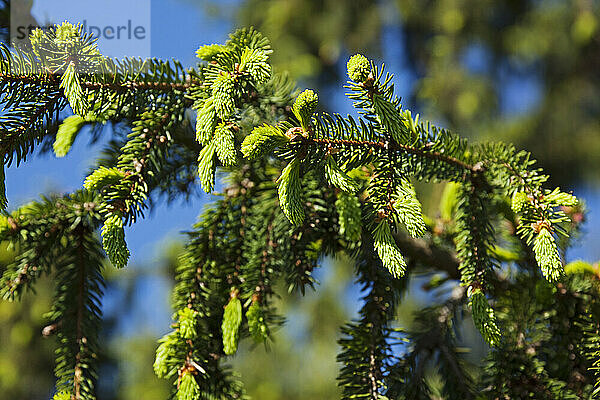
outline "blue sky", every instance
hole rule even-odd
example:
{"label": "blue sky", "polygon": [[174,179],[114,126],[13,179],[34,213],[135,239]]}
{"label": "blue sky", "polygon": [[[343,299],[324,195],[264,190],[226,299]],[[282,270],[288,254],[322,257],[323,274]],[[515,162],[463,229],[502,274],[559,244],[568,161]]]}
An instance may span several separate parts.
{"label": "blue sky", "polygon": [[[151,56],[151,0],[102,0],[102,2],[92,2],[88,0],[54,0],[50,1],[34,1],[32,13],[37,22],[44,25],[58,23],[66,20],[74,24],[81,23],[85,26],[87,31],[94,34],[99,40],[99,47],[103,55],[110,57],[121,57],[125,55],[146,58]],[[10,28],[14,30],[14,22]]]}

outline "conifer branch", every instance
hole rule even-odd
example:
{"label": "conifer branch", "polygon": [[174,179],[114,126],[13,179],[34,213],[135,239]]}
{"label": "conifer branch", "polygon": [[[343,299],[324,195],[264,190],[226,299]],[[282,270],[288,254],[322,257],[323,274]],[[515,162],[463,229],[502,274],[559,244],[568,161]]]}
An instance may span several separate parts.
{"label": "conifer branch", "polygon": [[454,157],[445,155],[439,152],[432,151],[428,151],[428,146],[426,145],[422,148],[401,144],[394,142],[383,142],[379,141],[335,139],[317,138],[302,138],[300,141],[311,144],[319,144],[327,146],[344,146],[354,148],[362,148],[367,151],[371,150],[384,151],[391,150],[408,154],[412,154],[453,165],[458,167],[471,173],[477,172],[477,167],[464,162]]}
{"label": "conifer branch", "polygon": [[57,334],[57,343],[55,372],[57,380],[57,399],[67,397],[82,400],[94,399],[94,385],[96,378],[97,338],[101,321],[100,301],[104,282],[100,273],[103,259],[99,243],[94,233],[102,219],[97,208],[98,198],[88,192],[79,192],[69,196],[49,198],[25,206],[15,211],[8,217],[4,217],[0,234],[4,240],[9,240],[20,252],[14,267],[7,268],[2,277],[3,283],[13,279],[17,273],[19,286],[5,285],[3,295],[14,297],[26,286],[32,285],[42,273],[56,272],[56,287],[52,310],[48,316]]}
{"label": "conifer branch", "polygon": [[76,305],[77,309],[76,324],[76,336],[75,341],[80,348],[75,357],[75,362],[73,384],[73,391],[75,399],[77,400],[81,399],[81,391],[83,370],[81,364],[85,350],[82,351],[80,347],[84,347],[84,341],[87,341],[84,336],[82,326],[84,322],[84,295],[86,280],[83,264],[85,262],[83,244],[83,234],[80,233],[77,243],[78,259],[79,266],[76,279],[77,291]]}
{"label": "conifer branch", "polygon": [[[368,249],[357,262],[357,268],[359,272],[359,282],[365,291],[364,304],[359,313],[360,320],[346,325],[342,329],[343,337],[339,340],[342,350],[337,359],[343,364],[338,378],[339,384],[342,388],[342,399],[364,398],[372,400],[379,400],[386,399],[387,380],[394,364],[391,348],[391,344],[398,340],[398,332],[390,326],[398,300],[398,297],[405,285],[405,280],[392,279],[388,272],[379,265],[379,259]],[[363,249],[372,245],[368,240],[363,242]]]}
{"label": "conifer branch", "polygon": [[408,266],[408,271],[410,272],[411,263],[426,266],[435,266],[436,269],[443,271],[452,279],[460,279],[459,271],[460,261],[455,253],[436,245],[422,238],[415,238],[403,233],[399,232],[394,235],[396,244],[401,251],[411,262]]}
{"label": "conifer branch", "polygon": [[[109,90],[114,92],[133,91],[185,92],[194,87],[202,86],[203,82],[197,78],[187,75],[184,82],[176,82],[148,80],[141,79],[137,80],[128,79],[119,71],[112,72],[108,71],[103,71],[101,77],[92,75],[84,75],[81,84],[82,88],[92,91],[103,90]],[[12,73],[8,70],[0,71],[0,83],[5,82],[16,84],[42,86],[49,85],[58,90],[64,74],[60,72],[40,71],[34,71],[29,74],[22,74]]]}
{"label": "conifer branch", "polygon": [[[4,123],[1,129],[3,136],[0,140],[0,150],[4,156],[6,166],[9,166],[16,155],[18,164],[24,160],[27,154],[31,152],[36,144],[40,142],[45,134],[55,126],[55,123],[58,119],[58,113],[66,104],[64,97],[61,92],[41,93],[40,99],[33,103],[28,103],[12,107],[0,117],[0,122]],[[22,116],[22,119],[16,119]]]}
{"label": "conifer branch", "polygon": [[55,371],[58,379],[57,385],[58,393],[70,393],[73,399],[81,400],[94,399],[95,395],[94,387],[96,379],[97,337],[100,326],[101,315],[99,304],[103,283],[100,273],[101,265],[101,252],[99,244],[90,231],[83,227],[79,227],[74,230],[74,238],[76,245],[75,251],[65,268],[59,271],[59,286],[57,290],[57,301],[51,314],[51,321],[62,321],[61,328],[58,332],[59,347],[57,353],[57,362]]}
{"label": "conifer branch", "polygon": [[[514,332],[538,332],[541,327],[515,327],[504,301],[513,294],[514,280],[494,273],[509,261],[525,267],[514,274],[517,283],[537,261],[544,276],[558,289],[582,289],[594,300],[595,289],[564,272],[559,238],[574,230],[569,218],[580,205],[572,194],[544,188],[547,177],[534,167],[530,155],[503,144],[473,146],[452,133],[423,121],[403,108],[394,93],[392,76],[361,55],[353,56],[348,63],[350,96],[361,117],[322,113],[315,116],[319,96],[310,89],[297,94],[293,82],[281,75],[272,75],[269,40],[251,28],[239,30],[223,45],[202,46],[196,54],[201,61],[197,69],[184,69],[180,63],[157,60],[110,60],[99,55],[93,38],[68,22],[46,32],[34,31],[31,53],[0,46],[0,83],[4,137],[0,141],[5,163],[20,162],[41,140],[54,134],[59,112],[69,104],[76,114],[61,124],[54,145],[57,156],[66,155],[84,124],[99,126],[109,121],[131,127],[128,137],[116,135],[98,168],[85,180],[87,191],[34,203],[0,219],[0,238],[18,244],[19,255],[3,274],[2,296],[16,298],[43,273],[57,271],[57,293],[49,327],[59,338],[56,399],[92,400],[100,313],[102,251],[94,233],[102,222],[102,243],[109,260],[117,267],[125,266],[129,257],[123,226],[135,222],[152,203],[154,192],[174,198],[192,191],[196,170],[205,191],[213,192],[217,168],[225,172],[227,185],[194,227],[175,273],[173,330],[160,339],[153,368],[159,377],[172,380],[175,398],[188,400],[201,398],[236,399],[246,394],[225,363],[237,351],[239,341],[247,337],[266,344],[273,327],[284,322],[271,304],[280,280],[292,291],[314,286],[313,272],[323,257],[346,252],[356,261],[357,277],[365,295],[358,319],[342,328],[339,381],[344,399],[418,398],[431,395],[424,374],[433,361],[443,377],[441,392],[446,398],[473,398],[477,388],[457,347],[455,320],[468,308],[485,341],[500,348],[489,357],[494,369],[507,361]],[[395,310],[409,277],[417,267],[432,268],[462,282],[447,302],[418,312],[416,328],[406,335],[394,326]],[[412,181],[453,181],[458,188],[445,197],[442,217],[433,223],[425,217]],[[524,353],[523,371],[544,372],[532,379],[532,386],[551,396],[574,384],[550,376],[550,356]],[[583,327],[574,337],[595,328],[581,314],[597,315],[595,307],[583,301],[574,308]],[[522,312],[527,321],[539,321],[545,330],[557,324],[535,310]],[[535,299],[562,316],[549,294]],[[398,355],[393,345],[409,339],[408,354]],[[530,247],[535,257],[523,257],[518,239]],[[498,325],[512,326],[501,342]],[[516,234],[503,226],[502,220],[518,226]],[[505,253],[496,240],[497,232],[509,248]],[[196,111],[196,128],[191,127],[190,108]],[[430,289],[448,280],[432,279]],[[538,285],[534,296],[550,287]],[[526,346],[525,335],[515,345]]]}

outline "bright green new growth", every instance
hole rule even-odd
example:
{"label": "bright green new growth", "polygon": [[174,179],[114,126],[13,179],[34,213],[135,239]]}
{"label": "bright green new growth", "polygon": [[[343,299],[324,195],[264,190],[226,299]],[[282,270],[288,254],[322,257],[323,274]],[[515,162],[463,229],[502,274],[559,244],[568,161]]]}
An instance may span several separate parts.
{"label": "bright green new growth", "polygon": [[228,47],[217,44],[208,45],[202,46],[197,50],[196,55],[201,60],[209,62],[215,60],[215,58],[226,51]]}
{"label": "bright green new growth", "polygon": [[325,162],[324,170],[325,172],[325,176],[330,185],[336,187],[345,192],[351,193],[355,193],[359,188],[359,184],[356,182],[345,172],[339,167],[333,157],[328,156]]}
{"label": "bright green new growth", "polygon": [[457,183],[450,182],[445,185],[440,202],[440,211],[441,217],[445,220],[452,220],[453,216],[456,211],[456,207],[458,199],[458,195],[460,187]]}
{"label": "bright green new growth", "polygon": [[338,213],[339,231],[340,235],[346,239],[350,243],[358,243],[361,239],[362,228],[361,221],[362,220],[360,203],[357,197],[352,194],[344,192],[339,192],[337,198],[335,205],[335,207]]}
{"label": "bright green new growth", "polygon": [[221,328],[223,343],[223,350],[226,355],[231,355],[237,352],[239,337],[239,330],[242,320],[242,306],[238,296],[233,296],[225,307]]}
{"label": "bright green new growth", "polygon": [[565,209],[578,207],[579,203],[576,197],[571,194],[562,192],[557,188],[551,191],[537,188],[528,188],[528,193],[521,191],[515,191],[512,196],[511,205],[512,210],[520,220],[518,231],[519,236],[531,245],[537,262],[545,278],[550,282],[556,282],[564,273],[561,259],[554,233],[568,238],[568,233],[562,225],[570,220],[565,213]]}
{"label": "bright green new growth", "polygon": [[60,87],[64,89],[65,96],[66,96],[73,111],[77,115],[85,115],[89,110],[89,106],[80,83],[78,72],[76,69],[75,64],[70,63],[67,68],[62,78]]}
{"label": "bright green new growth", "polygon": [[265,322],[264,314],[260,306],[256,300],[250,306],[246,312],[246,317],[248,324],[248,329],[251,336],[255,343],[266,342],[269,336],[269,332],[268,327]]}
{"label": "bright green new growth", "polygon": [[83,185],[85,189],[92,191],[99,191],[106,187],[118,182],[125,177],[125,174],[120,170],[114,167],[110,168],[104,167],[102,166],[94,171],[93,173],[86,178]]}
{"label": "bright green new growth", "polygon": [[197,312],[189,308],[185,308],[178,311],[178,325],[179,333],[182,338],[187,340],[196,338],[197,333],[196,328],[196,324]]}
{"label": "bright green new growth", "polygon": [[71,400],[72,398],[70,393],[65,391],[57,393],[53,396],[53,400]]}
{"label": "bright green new growth", "polygon": [[63,44],[61,45],[67,46],[71,44],[72,40],[79,36],[80,29],[79,25],[75,26],[70,23],[65,21],[60,25],[57,26],[56,32],[56,36],[57,42]]}
{"label": "bright green new growth", "polygon": [[565,274],[570,275],[580,274],[585,275],[589,274],[590,275],[594,275],[598,273],[597,269],[595,269],[593,265],[584,261],[580,260],[576,260],[567,264],[564,268]]}
{"label": "bright green new growth", "polygon": [[313,90],[308,89],[300,93],[296,99],[293,106],[292,110],[297,119],[300,121],[301,125],[305,132],[308,132],[310,124],[311,118],[317,107],[318,103],[318,96]]}
{"label": "bright green new growth", "polygon": [[578,199],[573,195],[569,193],[561,192],[559,188],[555,188],[555,189],[551,191],[547,191],[543,197],[544,202],[552,206],[571,207],[576,207],[579,203]]}
{"label": "bright green new growth", "polygon": [[253,160],[258,159],[270,154],[276,147],[282,146],[288,142],[289,142],[289,138],[279,128],[267,125],[263,125],[254,128],[250,134],[246,136],[241,146],[241,151],[244,157],[249,160]]}
{"label": "bright green new growth", "polygon": [[71,65],[76,66],[78,71],[85,72],[91,72],[100,62],[102,57],[97,48],[96,40],[89,35],[85,34],[81,24],[74,25],[68,22],[64,22],[56,26],[56,30],[48,30],[44,31],[38,27],[31,33],[30,38],[33,52],[41,61],[46,62],[53,72],[63,72]]}
{"label": "bright green new growth", "polygon": [[74,115],[66,118],[60,126],[57,133],[55,141],[53,145],[54,152],[57,157],[65,157],[70,150],[73,144],[77,134],[87,121],[78,115]]}
{"label": "bright green new growth", "polygon": [[516,191],[512,198],[511,207],[514,213],[518,215],[530,209],[532,205],[531,201],[527,194],[523,192]]}
{"label": "bright green new growth", "polygon": [[406,228],[409,234],[414,237],[421,237],[426,231],[426,226],[423,217],[422,208],[421,204],[417,198],[414,188],[408,180],[404,180],[398,187],[397,192],[393,195],[394,203],[393,207],[398,216],[399,220]]}
{"label": "bright green new growth", "polygon": [[198,162],[199,166],[198,173],[202,187],[206,193],[212,192],[214,186],[215,174],[215,168],[214,159],[216,151],[216,145],[214,141],[212,141],[202,149],[198,158]]}
{"label": "bright green new growth", "polygon": [[180,379],[179,389],[176,396],[177,400],[196,400],[200,398],[201,393],[200,388],[194,377],[192,372],[187,371],[183,373]]}
{"label": "bright green new growth", "polygon": [[395,243],[389,224],[386,220],[383,220],[378,223],[373,232],[373,244],[376,251],[384,266],[394,278],[399,278],[405,275],[406,263],[400,251]]}
{"label": "bright green new growth", "polygon": [[102,245],[112,264],[117,268],[123,268],[127,265],[130,254],[126,244],[122,217],[117,214],[111,214],[105,221],[102,230]]}
{"label": "bright green new growth", "polygon": [[271,67],[267,60],[271,51],[268,41],[255,31],[237,31],[238,36],[233,35],[226,45],[214,45],[202,46],[197,52],[197,56],[202,60],[209,62],[204,68],[205,77],[204,86],[191,88],[194,94],[193,108],[197,111],[196,124],[196,141],[203,146],[200,153],[198,170],[202,186],[206,192],[212,192],[214,187],[215,171],[217,164],[214,159],[215,154],[223,167],[231,167],[237,164],[236,132],[240,130],[239,124],[244,110],[249,108],[246,102],[250,90],[257,90],[271,79]]}
{"label": "bright green new growth", "polygon": [[158,342],[159,344],[156,351],[155,360],[153,364],[153,369],[157,377],[162,378],[167,378],[173,375],[177,372],[176,366],[170,366],[170,360],[177,356],[176,355],[175,346],[179,339],[177,331],[174,331],[160,338]]}
{"label": "bright green new growth", "polygon": [[228,72],[221,72],[216,78],[212,87],[212,96],[215,110],[219,118],[226,120],[232,115],[235,110],[235,100],[236,78]]}
{"label": "bright green new growth", "polygon": [[235,165],[237,161],[236,147],[235,142],[235,135],[231,127],[221,124],[216,127],[214,134],[214,140],[213,142],[216,149],[216,154],[219,160],[224,167],[230,167]]}
{"label": "bright green new growth", "polygon": [[559,255],[557,244],[551,232],[547,228],[542,227],[539,232],[534,241],[533,248],[536,260],[544,276],[548,281],[553,282],[557,281],[564,273],[563,265]]}
{"label": "bright green new growth", "polygon": [[355,54],[357,55],[352,56],[347,63],[347,71],[349,78],[353,81],[357,83],[361,83],[365,81],[368,77],[371,71],[371,65],[369,60],[364,56],[360,54]]}
{"label": "bright green new growth", "polygon": [[491,346],[495,346],[499,344],[500,338],[500,331],[497,325],[495,314],[493,309],[491,308],[485,295],[480,289],[470,289],[468,290],[471,291],[469,299],[472,311],[473,320],[475,325],[481,333],[485,341]]}
{"label": "bright green new growth", "polygon": [[200,111],[199,110],[196,122],[196,140],[200,143],[204,145],[208,144],[211,139],[216,126],[216,113],[214,105],[214,101],[212,97],[205,101]]}
{"label": "bright green new growth", "polygon": [[239,67],[239,71],[248,73],[256,83],[264,83],[271,77],[271,67],[268,63],[268,53],[263,50],[254,48],[254,49],[246,47],[241,56]]}
{"label": "bright green new growth", "polygon": [[305,214],[303,205],[300,172],[301,165],[299,158],[294,158],[282,171],[280,176],[277,181],[278,185],[278,191],[279,201],[282,211],[293,225],[300,225],[304,220]]}
{"label": "bright green new growth", "polygon": [[91,72],[99,66],[102,58],[97,48],[96,41],[91,39],[89,35],[84,34],[83,27],[79,24],[75,26],[67,22],[56,27],[56,31],[51,31],[44,33],[38,28],[31,35],[31,41],[33,50],[40,59],[46,62],[53,73],[62,73],[60,86],[74,113],[83,117],[89,110],[88,100],[80,83],[80,74]]}

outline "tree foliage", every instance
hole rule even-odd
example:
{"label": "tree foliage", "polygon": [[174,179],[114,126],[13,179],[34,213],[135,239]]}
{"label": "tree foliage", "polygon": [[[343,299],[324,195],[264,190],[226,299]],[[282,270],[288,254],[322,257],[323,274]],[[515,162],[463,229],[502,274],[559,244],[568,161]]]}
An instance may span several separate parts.
{"label": "tree foliage", "polygon": [[[547,177],[527,152],[503,143],[473,144],[410,113],[395,94],[391,75],[361,54],[348,61],[348,95],[360,115],[345,116],[318,111],[318,95],[310,89],[299,93],[288,77],[271,73],[269,40],[253,28],[237,30],[225,44],[200,47],[198,67],[186,71],[178,62],[106,59],[98,52],[94,38],[84,34],[81,27],[65,23],[47,32],[33,31],[30,51],[0,47],[1,137],[4,165],[18,164],[46,141],[54,140],[57,155],[64,156],[85,125],[122,123],[131,129],[127,137],[117,137],[79,191],[62,197],[44,198],[1,216],[0,239],[10,242],[18,254],[2,275],[2,296],[13,301],[32,288],[41,275],[54,273],[56,290],[49,321],[56,326],[56,399],[95,399],[104,253],[116,268],[126,267],[129,256],[123,228],[142,218],[156,196],[187,196],[197,174],[203,190],[217,195],[189,234],[186,249],[177,266],[172,330],[160,339],[153,368],[157,376],[172,381],[174,399],[247,398],[243,385],[226,363],[238,350],[239,341],[248,338],[267,344],[283,321],[273,303],[282,287],[302,293],[316,284],[312,273],[325,256],[350,255],[363,295],[359,318],[341,327],[339,383],[343,399],[425,399],[434,388],[424,375],[434,363],[442,378],[441,391],[446,398],[506,397],[589,398],[596,388],[599,274],[596,268],[585,263],[565,268],[563,255],[583,208],[572,194],[546,187]],[[455,290],[444,304],[420,311],[415,329],[403,330],[395,321],[396,308],[406,293],[408,278],[422,267],[441,271]],[[471,320],[491,349],[479,375],[460,353],[458,322]],[[425,217],[414,182],[449,182],[443,221]],[[59,123],[59,112],[69,106],[76,116]]]}
{"label": "tree foliage", "polygon": [[598,78],[600,42],[600,2],[592,1],[433,0],[338,1],[304,0],[246,0],[237,13],[240,23],[254,25],[271,38],[278,51],[273,60],[275,65],[294,72],[294,76],[311,79],[320,88],[327,89],[340,80],[340,66],[348,53],[369,49],[369,56],[378,57],[389,54],[387,61],[402,75],[403,83],[410,91],[403,94],[408,104],[426,112],[432,119],[441,120],[466,137],[505,140],[532,151],[551,174],[553,181],[565,185],[578,181],[597,180],[599,135],[597,94],[600,82]]}

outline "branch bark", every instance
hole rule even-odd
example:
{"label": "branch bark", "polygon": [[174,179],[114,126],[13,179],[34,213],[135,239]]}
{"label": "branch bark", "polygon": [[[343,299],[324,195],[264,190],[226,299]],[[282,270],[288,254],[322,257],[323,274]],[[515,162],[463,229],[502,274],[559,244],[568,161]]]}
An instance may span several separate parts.
{"label": "branch bark", "polygon": [[455,279],[460,279],[459,269],[460,261],[453,251],[436,246],[421,238],[413,238],[404,233],[397,233],[395,236],[397,246],[406,257],[418,263],[438,269],[447,273],[450,278]]}

